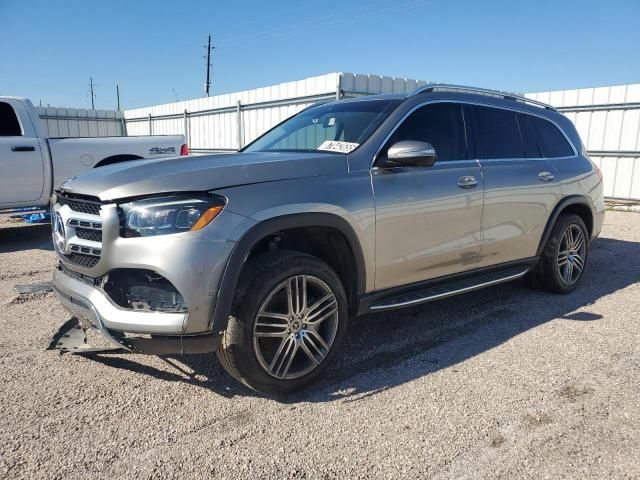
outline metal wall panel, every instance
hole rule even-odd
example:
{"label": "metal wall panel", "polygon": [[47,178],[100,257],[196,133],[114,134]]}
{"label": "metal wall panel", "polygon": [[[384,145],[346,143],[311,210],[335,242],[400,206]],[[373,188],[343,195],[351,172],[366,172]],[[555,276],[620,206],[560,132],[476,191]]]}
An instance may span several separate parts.
{"label": "metal wall panel", "polygon": [[344,73],[332,73],[324,75],[261,88],[205,98],[124,111],[128,135],[166,134],[185,134],[192,151],[199,152],[233,150],[250,142],[275,125],[314,103],[365,94],[404,92],[411,91],[424,82],[390,77]]}
{"label": "metal wall panel", "polygon": [[427,82],[425,81],[373,75],[342,73],[341,82],[341,89],[346,92],[373,94],[394,93],[403,93],[410,92]]}
{"label": "metal wall panel", "polygon": [[49,137],[91,137],[120,136],[124,135],[123,113],[116,111],[79,109],[48,107],[36,107],[36,110],[43,123],[47,128]]}
{"label": "metal wall panel", "polygon": [[640,199],[640,84],[630,84],[604,87],[559,91],[531,93],[527,97],[551,104],[565,114],[575,125],[591,157],[604,173],[604,192],[607,197],[626,199]]}
{"label": "metal wall panel", "polygon": [[[124,111],[128,135],[184,134],[193,153],[234,150],[250,142],[276,124],[314,103],[341,98],[372,94],[410,92],[426,81],[350,73],[331,73],[326,75],[245,91]],[[605,195],[611,197],[640,199],[640,96],[640,84],[533,93],[525,95],[558,108],[574,122],[591,156],[603,171],[605,178]]]}

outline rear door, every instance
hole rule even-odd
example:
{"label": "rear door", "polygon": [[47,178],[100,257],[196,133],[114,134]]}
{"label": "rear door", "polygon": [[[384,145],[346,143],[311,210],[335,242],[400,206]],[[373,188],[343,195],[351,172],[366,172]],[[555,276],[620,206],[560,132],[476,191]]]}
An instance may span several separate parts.
{"label": "rear door", "polygon": [[6,204],[34,201],[39,200],[43,193],[44,171],[44,165],[39,141],[25,109],[20,102],[10,100],[0,102],[0,204]]}
{"label": "rear door", "polygon": [[[460,104],[446,102],[428,104],[420,107],[403,120],[384,145],[377,158],[378,165],[372,170],[372,181],[376,210],[376,275],[375,286],[377,290],[421,281],[473,269],[476,265],[481,245],[482,179],[478,161],[469,158],[463,111]],[[432,167],[379,166],[390,146],[402,140],[424,141],[433,144],[437,154],[436,162]]]}
{"label": "rear door", "polygon": [[484,267],[527,258],[535,256],[544,228],[552,210],[561,197],[561,190],[556,171],[549,161],[543,157],[528,115],[520,112],[488,106],[470,105],[464,108],[471,125],[475,155],[481,165],[484,184],[484,206],[482,224],[483,241],[478,267]]}

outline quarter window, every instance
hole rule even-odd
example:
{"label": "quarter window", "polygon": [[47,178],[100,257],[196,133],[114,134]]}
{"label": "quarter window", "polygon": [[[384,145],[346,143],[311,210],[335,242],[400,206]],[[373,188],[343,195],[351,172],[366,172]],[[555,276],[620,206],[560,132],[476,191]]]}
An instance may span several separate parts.
{"label": "quarter window", "polygon": [[435,103],[419,108],[407,117],[391,136],[382,153],[385,155],[389,148],[397,142],[407,140],[428,142],[435,148],[438,161],[467,159],[466,137],[461,105],[452,103]]}
{"label": "quarter window", "polygon": [[566,157],[575,155],[573,150],[567,140],[557,127],[552,123],[542,118],[534,116],[527,115],[529,121],[535,131],[539,146],[543,156],[549,158]]}
{"label": "quarter window", "polygon": [[523,158],[525,154],[525,149],[519,127],[516,118],[516,114],[512,111],[480,106],[473,106],[473,125],[477,159],[486,159]]}
{"label": "quarter window", "polygon": [[0,136],[21,136],[22,134],[20,125],[16,115],[13,108],[8,103],[4,102],[0,102]]}

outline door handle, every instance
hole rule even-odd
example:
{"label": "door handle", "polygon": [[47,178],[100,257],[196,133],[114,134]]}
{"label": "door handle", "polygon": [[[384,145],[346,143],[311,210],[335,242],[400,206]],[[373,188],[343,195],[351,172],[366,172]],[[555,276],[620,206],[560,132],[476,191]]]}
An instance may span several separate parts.
{"label": "door handle", "polygon": [[33,146],[12,146],[11,149],[14,152],[26,152],[35,151],[35,147]]}
{"label": "door handle", "polygon": [[554,176],[551,172],[545,171],[541,171],[538,175],[539,180],[543,182],[549,182],[553,181],[555,177]]}
{"label": "door handle", "polygon": [[477,186],[478,182],[476,178],[472,176],[464,176],[459,178],[457,182],[457,186],[464,189],[469,189],[473,188]]}

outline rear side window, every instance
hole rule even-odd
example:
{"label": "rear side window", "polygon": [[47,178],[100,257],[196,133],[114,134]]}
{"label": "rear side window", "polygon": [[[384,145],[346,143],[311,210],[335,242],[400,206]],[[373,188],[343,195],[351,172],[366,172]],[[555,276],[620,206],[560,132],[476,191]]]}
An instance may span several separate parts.
{"label": "rear side window", "polygon": [[435,103],[421,107],[408,116],[395,131],[385,146],[384,154],[396,142],[408,140],[427,142],[433,145],[437,154],[438,161],[467,159],[466,137],[461,105],[452,103]]}
{"label": "rear side window", "polygon": [[474,111],[472,118],[477,159],[486,159],[523,158],[525,154],[523,142],[518,124],[516,118],[516,113],[512,111],[480,106],[475,106],[471,109]]}
{"label": "rear side window", "polygon": [[573,149],[559,129],[552,123],[542,118],[530,115],[526,115],[527,119],[531,125],[536,134],[538,144],[543,156],[549,158],[566,157],[574,155]]}
{"label": "rear side window", "polygon": [[21,136],[22,134],[20,125],[14,110],[8,103],[4,102],[0,102],[0,136]]}

